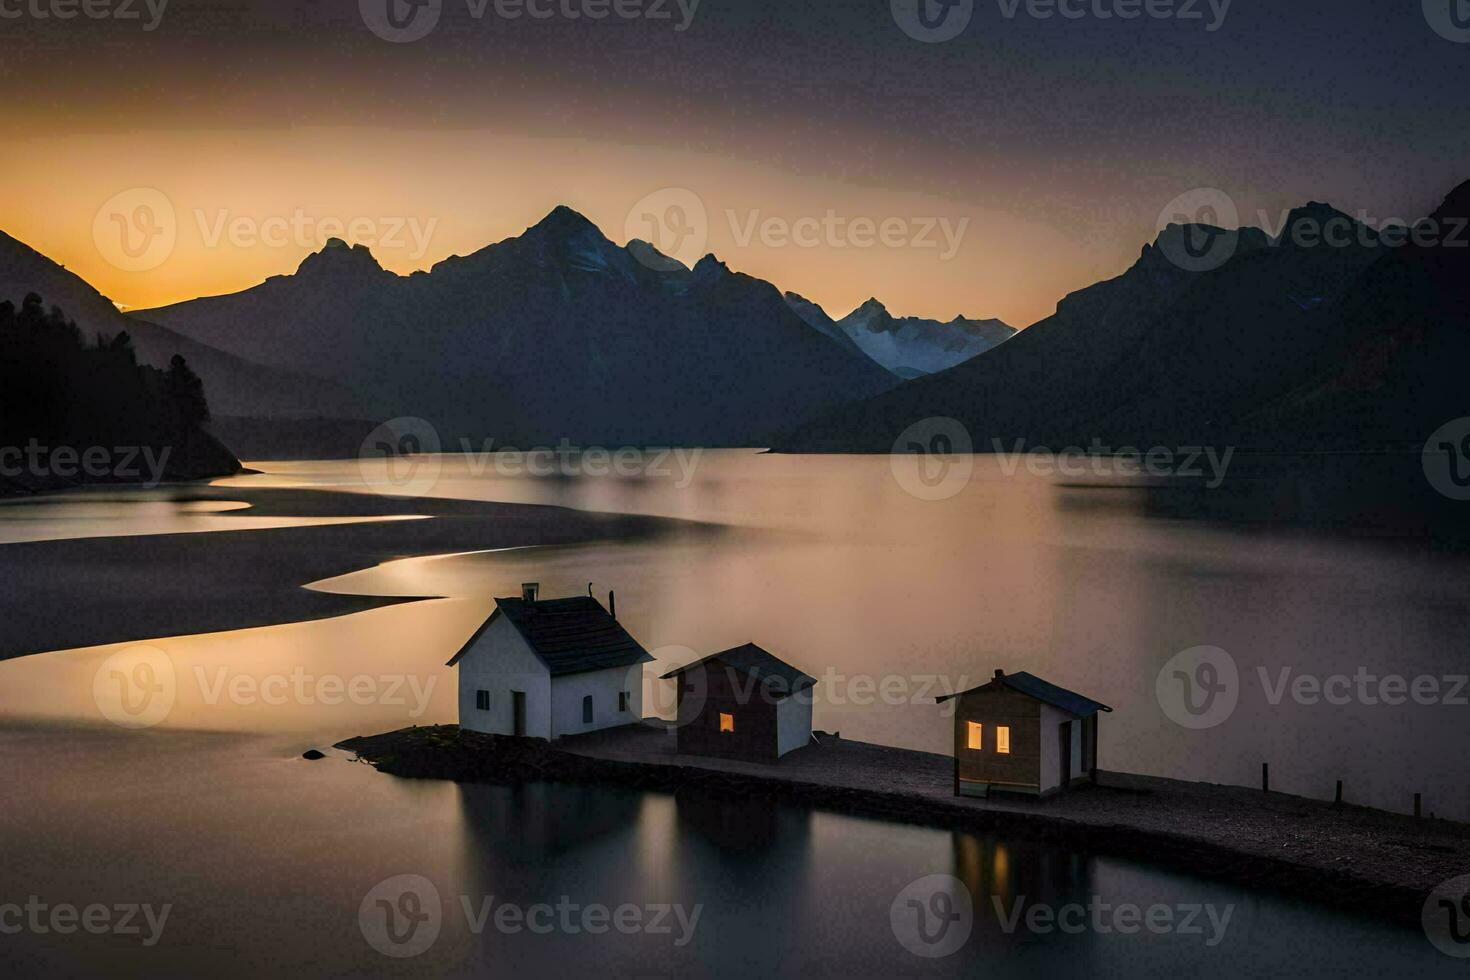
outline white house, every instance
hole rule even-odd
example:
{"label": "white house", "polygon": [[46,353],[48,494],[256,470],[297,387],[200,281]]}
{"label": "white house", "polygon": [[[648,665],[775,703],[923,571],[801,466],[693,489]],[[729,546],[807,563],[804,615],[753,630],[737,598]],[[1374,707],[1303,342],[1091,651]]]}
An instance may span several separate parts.
{"label": "white house", "polygon": [[459,668],[459,716],[462,729],[492,734],[515,735],[550,739],[635,723],[642,717],[642,664],[654,659],[616,620],[614,599],[611,612],[590,596],[540,600],[536,583],[523,584],[521,598],[497,598],[495,610],[448,664]]}

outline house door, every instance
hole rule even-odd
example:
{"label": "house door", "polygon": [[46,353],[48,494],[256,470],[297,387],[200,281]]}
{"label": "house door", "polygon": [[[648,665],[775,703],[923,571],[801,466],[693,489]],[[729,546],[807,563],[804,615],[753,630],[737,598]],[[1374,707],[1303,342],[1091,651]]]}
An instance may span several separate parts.
{"label": "house door", "polygon": [[1059,753],[1060,765],[1060,786],[1064,788],[1068,786],[1071,780],[1073,740],[1072,735],[1073,722],[1069,721],[1059,724],[1059,731],[1060,749]]}
{"label": "house door", "polygon": [[524,737],[526,733],[526,713],[525,692],[512,691],[513,734],[518,737]]}

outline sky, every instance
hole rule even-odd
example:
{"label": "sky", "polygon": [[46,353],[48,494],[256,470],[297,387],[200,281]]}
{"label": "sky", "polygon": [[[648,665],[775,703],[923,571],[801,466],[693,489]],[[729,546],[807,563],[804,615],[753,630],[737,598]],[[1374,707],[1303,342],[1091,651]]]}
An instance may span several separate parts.
{"label": "sky", "polygon": [[1291,206],[1323,200],[1372,223],[1422,216],[1470,171],[1470,15],[1444,0],[944,0],[597,0],[211,0],[25,0],[0,0],[1,229],[63,263],[128,309],[241,289],[294,268],[330,235],[367,244],[385,267],[404,274],[519,233],[560,203],[582,211],[618,244],[638,236],[688,260],[712,251],[732,267],[808,296],[839,317],[875,295],[897,315],[999,317],[1021,328],[1049,314],[1064,294],[1126,270],[1182,197],[1226,202],[1221,224],[1276,225]]}

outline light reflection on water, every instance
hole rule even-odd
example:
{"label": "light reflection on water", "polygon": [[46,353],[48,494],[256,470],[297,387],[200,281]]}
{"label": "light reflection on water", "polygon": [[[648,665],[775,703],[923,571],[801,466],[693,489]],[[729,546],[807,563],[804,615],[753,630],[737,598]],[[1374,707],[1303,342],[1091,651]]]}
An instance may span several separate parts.
{"label": "light reflection on water", "polygon": [[[1419,787],[1439,812],[1470,811],[1447,744],[1462,745],[1464,709],[1273,706],[1248,685],[1237,713],[1217,729],[1189,733],[1164,718],[1152,691],[1158,667],[1179,649],[1209,642],[1232,651],[1251,686],[1256,664],[1348,673],[1359,663],[1406,673],[1463,671],[1457,645],[1465,615],[1465,574],[1458,561],[1348,537],[1152,518],[1131,491],[1059,487],[980,466],[974,483],[952,501],[921,502],[896,487],[884,460],[707,454],[688,489],[653,480],[475,478],[451,460],[437,493],[716,520],[739,529],[727,535],[405,559],[314,584],[318,589],[439,598],[318,622],[153,641],[173,669],[175,704],[157,727],[133,733],[106,725],[94,693],[98,670],[126,644],[0,662],[0,754],[18,791],[0,797],[0,883],[61,902],[173,902],[168,939],[145,953],[122,937],[6,936],[5,962],[20,971],[249,975],[290,970],[332,975],[679,974],[1208,976],[1446,974],[1454,965],[1417,934],[1129,864],[1013,841],[863,820],[779,805],[576,786],[468,786],[390,779],[340,757],[309,764],[298,753],[356,734],[454,719],[453,672],[443,664],[501,596],[534,579],[551,595],[617,589],[619,618],[655,652],[670,659],[754,639],[824,679],[815,722],[851,737],[943,751],[948,723],[914,684],[897,704],[865,704],[854,677],[939,678],[950,687],[985,678],[995,666],[1030,670],[1113,704],[1102,726],[1103,766],[1248,783],[1268,757],[1279,789],[1321,794],[1342,774],[1353,798],[1398,806]],[[673,949],[665,936],[473,935],[456,906],[492,894],[512,902],[703,903],[703,924],[689,947]],[[991,897],[1008,904],[1023,895],[1032,901],[1234,904],[1232,930],[1219,948],[1185,936],[1008,933],[998,925]],[[923,962],[901,949],[889,929],[889,904],[912,879],[935,872],[958,876],[976,897],[975,935],[954,958]],[[362,941],[357,907],[377,882],[405,872],[429,877],[447,902],[443,935],[421,960],[387,961]],[[270,683],[297,676],[374,681],[376,699],[267,698]],[[249,483],[350,488],[357,476],[353,462],[274,465]],[[141,528],[150,521],[135,510],[107,515],[114,526]],[[176,515],[173,519],[239,520],[235,515]],[[384,704],[394,677],[402,703]]]}
{"label": "light reflection on water", "polygon": [[[277,672],[292,668],[340,674],[408,673],[436,685],[425,720],[453,721],[452,673],[442,667],[498,595],[517,594],[520,581],[540,581],[545,596],[617,591],[619,618],[666,664],[754,640],[820,678],[815,725],[852,737],[932,751],[947,750],[948,725],[933,696],[988,679],[994,669],[1028,670],[1114,706],[1101,724],[1102,767],[1250,786],[1268,761],[1276,789],[1327,797],[1340,777],[1352,801],[1407,811],[1416,792],[1440,815],[1470,817],[1470,785],[1445,775],[1465,734],[1468,706],[1299,703],[1289,695],[1271,702],[1281,676],[1369,673],[1450,678],[1466,674],[1461,638],[1470,603],[1466,562],[1417,547],[1316,531],[1153,517],[1142,497],[1126,488],[1058,486],[978,457],[972,483],[954,499],[926,502],[904,492],[881,457],[796,457],[710,451],[685,489],[673,478],[530,478],[471,473],[472,461],[445,456],[435,494],[676,516],[732,525],[728,534],[409,559],[366,569],[312,587],[368,594],[453,597],[456,601],[406,605],[319,623],[163,641],[185,676]],[[1155,678],[1170,656],[1201,644],[1222,647],[1238,661],[1242,680],[1239,708],[1219,727],[1192,732],[1169,721],[1156,699]],[[258,730],[331,729],[336,718],[383,728],[408,721],[402,708],[346,707],[335,713],[290,706],[185,705],[177,720],[190,726]],[[27,713],[86,712],[86,669],[113,648],[0,663],[12,690],[28,690]],[[251,464],[267,472],[223,482],[364,489],[355,461]],[[649,679],[652,705],[669,693]]]}
{"label": "light reflection on water", "polygon": [[0,544],[99,537],[211,532],[361,523],[373,521],[422,519],[411,515],[380,517],[330,517],[250,516],[251,504],[241,501],[191,499],[186,492],[172,488],[147,490],[82,490],[67,494],[36,497],[0,498]]}

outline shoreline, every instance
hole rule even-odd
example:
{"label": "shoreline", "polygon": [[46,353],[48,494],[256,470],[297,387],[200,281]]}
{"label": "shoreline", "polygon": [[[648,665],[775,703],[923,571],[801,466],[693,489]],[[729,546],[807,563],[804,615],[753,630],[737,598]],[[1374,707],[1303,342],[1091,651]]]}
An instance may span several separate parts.
{"label": "shoreline", "polygon": [[1419,923],[1424,901],[1435,886],[1470,870],[1470,825],[1433,818],[1419,820],[1389,812],[1243,788],[1102,771],[1097,785],[1080,787],[1041,802],[1022,798],[962,799],[952,796],[952,761],[949,757],[830,737],[769,765],[674,754],[664,729],[638,725],[566,738],[554,743],[466,732],[453,725],[416,727],[336,743],[389,776],[462,782],[596,782],[647,790],[759,796],[841,813],[903,823],[1057,843],[1096,854],[1119,857],[1407,925]]}
{"label": "shoreline", "polygon": [[[368,518],[359,522],[115,536],[83,536],[12,543],[0,546],[0,619],[8,627],[0,638],[0,661],[47,652],[328,619],[380,607],[441,597],[354,595],[314,590],[307,586],[401,558],[518,547],[542,547],[647,540],[678,533],[719,534],[718,526],[664,518],[587,512],[552,506],[428,498],[410,498],[327,490],[168,484],[179,501],[244,501],[250,507],[233,513],[251,517]],[[420,520],[370,520],[408,515],[428,518]]]}

